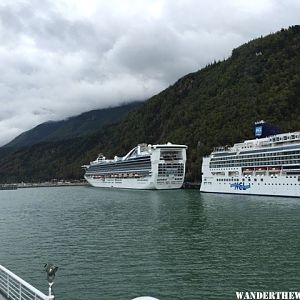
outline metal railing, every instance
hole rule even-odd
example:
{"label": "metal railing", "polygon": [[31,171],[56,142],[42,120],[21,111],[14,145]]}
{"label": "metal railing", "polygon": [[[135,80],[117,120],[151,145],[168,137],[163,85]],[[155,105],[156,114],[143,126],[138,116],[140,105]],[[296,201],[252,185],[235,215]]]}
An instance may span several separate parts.
{"label": "metal railing", "polygon": [[55,296],[48,296],[44,294],[19,277],[1,265],[0,266],[0,293],[2,294],[10,300],[53,300]]}

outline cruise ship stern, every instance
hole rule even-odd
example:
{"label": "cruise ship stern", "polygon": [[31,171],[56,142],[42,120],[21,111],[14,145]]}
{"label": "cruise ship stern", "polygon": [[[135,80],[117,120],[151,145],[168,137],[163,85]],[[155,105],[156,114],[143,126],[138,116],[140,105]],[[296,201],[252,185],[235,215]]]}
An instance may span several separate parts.
{"label": "cruise ship stern", "polygon": [[155,188],[158,189],[178,189],[182,187],[184,180],[185,174],[186,152],[187,146],[183,145],[177,145],[167,144],[156,147],[153,152],[151,157],[152,167],[154,178],[153,177]]}

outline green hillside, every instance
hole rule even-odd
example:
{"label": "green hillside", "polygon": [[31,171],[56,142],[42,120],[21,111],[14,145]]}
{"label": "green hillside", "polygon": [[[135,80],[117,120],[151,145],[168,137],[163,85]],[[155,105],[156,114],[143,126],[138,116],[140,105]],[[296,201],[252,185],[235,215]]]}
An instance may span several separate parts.
{"label": "green hillside", "polygon": [[98,152],[103,152],[106,156],[123,155],[131,148],[140,142],[153,143],[169,142],[189,145],[188,154],[187,181],[200,181],[201,157],[210,153],[214,146],[231,144],[253,137],[252,131],[254,122],[262,119],[280,127],[284,131],[300,130],[300,26],[294,26],[287,29],[249,42],[233,50],[231,57],[224,61],[214,63],[197,72],[189,74],[180,79],[173,85],[150,99],[138,109],[128,114],[120,123],[107,127],[88,137],[71,139],[65,142],[44,143],[21,149],[0,159],[0,175],[1,181],[17,181],[42,180],[54,178],[81,178],[83,173],[79,166],[88,162],[96,156]]}

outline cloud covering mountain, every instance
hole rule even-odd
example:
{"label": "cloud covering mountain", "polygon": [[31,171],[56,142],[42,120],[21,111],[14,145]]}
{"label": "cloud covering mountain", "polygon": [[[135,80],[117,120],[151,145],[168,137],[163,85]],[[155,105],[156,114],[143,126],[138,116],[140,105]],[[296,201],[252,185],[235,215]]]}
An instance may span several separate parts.
{"label": "cloud covering mountain", "polygon": [[59,120],[89,110],[117,105],[121,103],[145,99],[167,87],[184,74],[198,70],[210,62],[228,57],[231,49],[255,37],[273,32],[298,22],[300,18],[300,2],[296,0],[255,0],[251,1],[233,0],[226,1],[188,0],[116,0],[108,1],[84,0],[59,0],[55,1],[25,0],[10,1],[5,0],[0,3],[0,103],[0,145],[4,144],[23,131],[47,120]]}

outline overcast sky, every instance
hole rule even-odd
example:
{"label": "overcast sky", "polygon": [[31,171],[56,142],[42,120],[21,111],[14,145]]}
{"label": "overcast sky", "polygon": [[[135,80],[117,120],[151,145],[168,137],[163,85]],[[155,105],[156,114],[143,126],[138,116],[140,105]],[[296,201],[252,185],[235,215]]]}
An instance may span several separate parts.
{"label": "overcast sky", "polygon": [[185,74],[198,70],[214,60],[224,59],[230,56],[232,49],[253,38],[268,34],[298,23],[300,19],[300,0],[109,0],[0,0],[0,146],[6,143],[20,133],[48,120],[59,120],[89,110],[111,106],[130,101],[146,99],[164,89]]}

